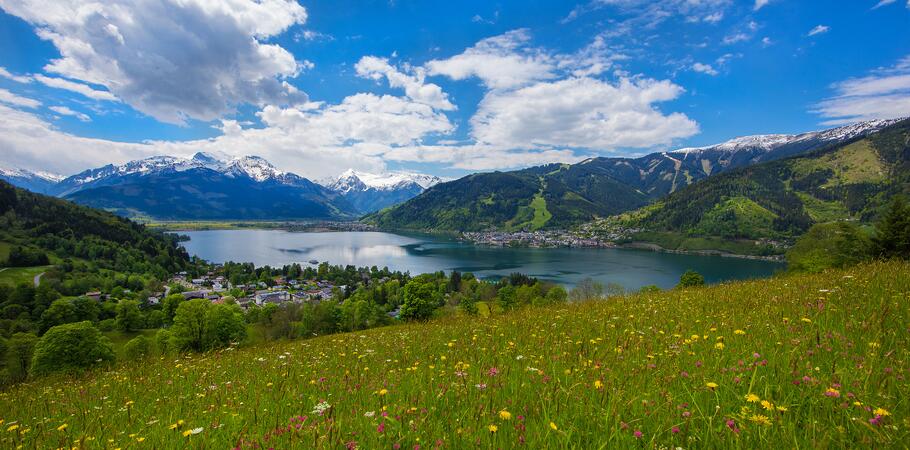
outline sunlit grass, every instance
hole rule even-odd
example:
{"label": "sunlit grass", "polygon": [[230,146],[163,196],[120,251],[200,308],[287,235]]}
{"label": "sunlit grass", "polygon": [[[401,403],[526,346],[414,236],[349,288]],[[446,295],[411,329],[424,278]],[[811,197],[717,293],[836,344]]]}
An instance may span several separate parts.
{"label": "sunlit grass", "polygon": [[158,357],[74,378],[53,377],[15,386],[0,394],[2,445],[30,448],[84,447],[97,448],[223,448],[231,446],[267,448],[391,448],[475,447],[582,448],[678,447],[753,448],[904,447],[910,438],[910,385],[906,378],[910,373],[910,264],[875,263],[844,271],[727,284],[703,289],[673,291],[547,308],[529,308],[489,318],[465,317],[195,355]]}

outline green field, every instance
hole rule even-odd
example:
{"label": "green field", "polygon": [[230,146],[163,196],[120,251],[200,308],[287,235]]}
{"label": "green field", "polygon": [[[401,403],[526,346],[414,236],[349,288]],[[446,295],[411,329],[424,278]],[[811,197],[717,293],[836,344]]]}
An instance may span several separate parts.
{"label": "green field", "polygon": [[506,448],[524,445],[528,448],[904,448],[910,440],[910,263],[871,263],[847,270],[630,296],[544,308],[527,308],[486,318],[455,317],[311,339],[182,356],[166,355],[73,377],[55,376],[13,386],[0,394],[1,446],[29,448],[393,448]]}
{"label": "green field", "polygon": [[0,269],[0,284],[11,286],[14,286],[22,282],[33,283],[35,276],[52,268],[54,266],[37,266],[35,267],[21,267]]}

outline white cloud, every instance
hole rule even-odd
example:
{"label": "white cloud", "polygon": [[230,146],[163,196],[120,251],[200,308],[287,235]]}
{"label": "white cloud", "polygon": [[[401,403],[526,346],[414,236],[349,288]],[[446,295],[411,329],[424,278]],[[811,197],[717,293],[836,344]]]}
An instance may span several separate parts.
{"label": "white cloud", "polygon": [[477,76],[488,88],[512,88],[529,84],[534,81],[555,78],[552,58],[541,51],[527,47],[531,37],[527,29],[519,29],[497,36],[484,39],[462,53],[447,59],[429,61],[426,65],[429,75],[443,75],[458,81]]}
{"label": "white cloud", "polygon": [[825,33],[829,31],[830,29],[831,28],[825,25],[817,25],[812,29],[808,32],[808,36],[813,36],[819,34]]}
{"label": "white cloud", "polygon": [[750,35],[745,33],[740,32],[738,33],[731,34],[723,38],[723,43],[727,45],[735,44],[736,43],[749,40],[751,37]]}
{"label": "white cloud", "polygon": [[628,17],[629,22],[620,28],[626,33],[636,30],[653,28],[667,20],[674,17],[696,18],[704,18],[723,12],[731,4],[731,0],[664,0],[660,1],[646,0],[592,0],[587,3],[575,7],[561,23],[568,23],[585,14],[607,7],[614,7],[621,14]]}
{"label": "white cloud", "polygon": [[826,119],[824,125],[835,125],[865,120],[905,117],[910,115],[910,54],[891,67],[876,69],[865,77],[849,79],[832,85],[837,94],[815,105],[814,111]]}
{"label": "white cloud", "polygon": [[36,108],[41,106],[41,102],[33,99],[17,95],[5,89],[0,88],[0,103],[29,108]]}
{"label": "white cloud", "polygon": [[763,37],[761,42],[764,47],[767,47],[772,45],[775,43],[768,37]]}
{"label": "white cloud", "polygon": [[67,90],[78,93],[86,97],[98,100],[115,101],[119,100],[111,92],[96,90],[87,85],[60,78],[48,77],[37,73],[33,78],[46,86]]}
{"label": "white cloud", "polygon": [[407,96],[414,101],[425,104],[437,109],[452,110],[456,107],[449,101],[447,96],[437,84],[425,83],[426,71],[422,67],[410,68],[411,74],[407,74],[392,66],[387,59],[373,56],[366,56],[361,58],[355,66],[356,72],[359,76],[376,80],[385,77],[392,88],[404,88]]}
{"label": "white cloud", "polygon": [[698,132],[698,125],[681,113],[663,114],[652,104],[677,98],[685,90],[668,81],[622,79],[616,85],[590,78],[569,78],[561,81],[542,82],[513,91],[490,91],[480,104],[477,113],[471,118],[472,136],[478,143],[511,148],[558,147],[588,148],[609,153],[621,147],[643,148],[668,143],[677,138],[688,137]]}
{"label": "white cloud", "polygon": [[69,116],[75,117],[79,120],[85,122],[90,122],[91,118],[87,115],[83,113],[73,110],[68,107],[64,106],[51,106],[47,108],[59,114]]}
{"label": "white cloud", "polygon": [[770,3],[770,0],[755,0],[754,6],[752,10],[757,11],[759,10]]}
{"label": "white cloud", "polygon": [[716,76],[719,72],[715,69],[709,64],[705,64],[697,62],[692,65],[691,69],[696,72],[707,74],[712,76]]}
{"label": "white cloud", "polygon": [[[877,9],[884,6],[889,5],[896,2],[896,0],[881,0],[871,9]],[[910,7],[910,2],[908,2],[908,7]]]}
{"label": "white cloud", "polygon": [[0,8],[31,23],[40,37],[53,43],[62,56],[46,65],[45,71],[90,84],[107,87],[110,93],[142,112],[166,122],[182,123],[188,118],[212,120],[231,112],[237,104],[290,104],[305,101],[306,97],[283,79],[297,75],[301,67],[290,52],[276,44],[265,43],[269,39],[306,20],[306,11],[295,0],[138,0],[113,0],[102,2],[87,0],[1,0]]}
{"label": "white cloud", "polygon": [[702,21],[713,24],[719,22],[723,19],[724,15],[723,11],[718,11],[707,15],[702,18]]}
{"label": "white cloud", "polygon": [[27,76],[15,75],[11,73],[4,67],[0,66],[0,77],[6,78],[15,81],[19,83],[29,83],[33,80]]}

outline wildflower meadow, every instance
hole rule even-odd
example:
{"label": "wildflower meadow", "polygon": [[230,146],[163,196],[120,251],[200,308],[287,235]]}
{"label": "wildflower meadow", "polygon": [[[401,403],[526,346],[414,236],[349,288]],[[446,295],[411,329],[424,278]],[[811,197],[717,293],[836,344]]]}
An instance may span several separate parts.
{"label": "wildflower meadow", "polygon": [[166,355],[73,376],[50,376],[13,386],[0,393],[0,442],[4,448],[172,448],[513,448],[753,448],[906,447],[910,435],[910,264],[899,262],[865,264],[846,270],[615,297],[597,301],[521,309],[489,318],[456,316],[425,323],[399,325],[351,333],[183,356]]}

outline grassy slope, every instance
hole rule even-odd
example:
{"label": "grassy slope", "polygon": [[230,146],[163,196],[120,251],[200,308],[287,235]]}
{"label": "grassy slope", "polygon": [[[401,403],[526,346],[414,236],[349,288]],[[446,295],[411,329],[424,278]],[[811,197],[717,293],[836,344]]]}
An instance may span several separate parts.
{"label": "grassy slope", "polygon": [[[440,440],[448,448],[516,446],[522,438],[530,448],[712,447],[716,448],[899,447],[907,443],[910,414],[910,336],[905,328],[910,321],[910,264],[875,263],[850,270],[627,297],[541,309],[531,308],[487,319],[456,318],[185,357],[166,356],[73,378],[54,377],[16,386],[0,394],[0,418],[22,428],[1,434],[1,445],[46,448],[74,445],[83,438],[87,447],[125,447],[172,448],[222,448],[244,441],[277,448],[336,448],[354,440],[363,448],[431,446]],[[749,392],[774,404],[773,412],[745,399]],[[889,412],[878,427],[869,423],[877,407]],[[322,400],[333,406],[323,417],[312,412]],[[199,427],[197,435],[181,433]],[[825,396],[830,387],[839,397]],[[169,425],[184,421],[175,431]],[[729,419],[739,433],[726,426]]]}
{"label": "grassy slope", "polygon": [[22,267],[8,268],[0,273],[0,284],[11,286],[15,286],[22,282],[33,283],[35,276],[52,268],[54,266],[37,266],[33,267]]}

